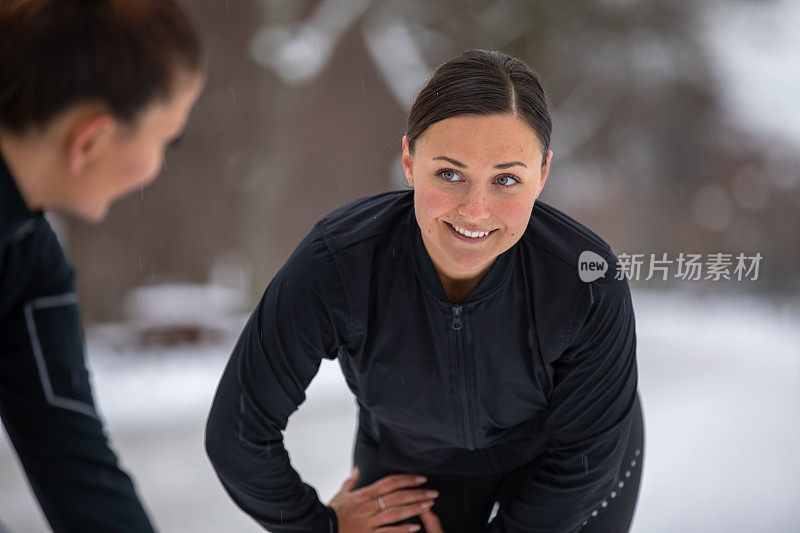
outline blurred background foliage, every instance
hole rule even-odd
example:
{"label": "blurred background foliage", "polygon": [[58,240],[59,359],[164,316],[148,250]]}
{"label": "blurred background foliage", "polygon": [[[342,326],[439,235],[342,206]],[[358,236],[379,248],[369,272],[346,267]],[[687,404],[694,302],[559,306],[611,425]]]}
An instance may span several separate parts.
{"label": "blurred background foliage", "polygon": [[[336,207],[361,196],[402,188],[400,148],[408,107],[434,67],[470,48],[498,49],[524,59],[542,75],[552,106],[554,125],[552,171],[541,199],[558,207],[605,238],[617,253],[761,253],[763,257],[758,281],[631,281],[634,286],[704,293],[722,291],[755,292],[776,300],[797,299],[800,282],[800,248],[797,244],[800,190],[798,138],[780,131],[781,122],[794,120],[797,109],[782,109],[752,78],[762,75],[748,64],[748,39],[759,33],[768,57],[772,22],[751,15],[772,2],[667,0],[485,1],[413,0],[185,0],[203,32],[208,50],[208,85],[193,114],[181,144],[168,153],[163,174],[152,186],[117,203],[104,225],[90,226],[74,220],[61,220],[65,243],[76,268],[84,312],[89,321],[118,319],[123,296],[134,287],[165,282],[220,283],[243,288],[253,302],[314,222]],[[714,33],[723,20],[728,28],[744,27],[743,34]]]}

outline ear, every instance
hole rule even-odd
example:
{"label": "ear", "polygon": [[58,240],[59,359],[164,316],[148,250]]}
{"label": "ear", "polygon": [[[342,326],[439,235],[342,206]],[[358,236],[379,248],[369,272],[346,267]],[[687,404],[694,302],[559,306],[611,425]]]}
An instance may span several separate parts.
{"label": "ear", "polygon": [[69,171],[72,176],[80,174],[97,156],[105,145],[114,127],[114,118],[106,113],[98,113],[81,119],[75,126],[67,139],[67,151]]}
{"label": "ear", "polygon": [[413,186],[412,159],[409,148],[409,143],[407,138],[408,137],[404,135],[402,139],[402,164],[405,178],[409,184]]}
{"label": "ear", "polygon": [[548,150],[544,163],[541,168],[540,183],[536,195],[537,199],[543,189],[548,176],[549,176],[551,162],[552,160],[553,152],[552,150]]}

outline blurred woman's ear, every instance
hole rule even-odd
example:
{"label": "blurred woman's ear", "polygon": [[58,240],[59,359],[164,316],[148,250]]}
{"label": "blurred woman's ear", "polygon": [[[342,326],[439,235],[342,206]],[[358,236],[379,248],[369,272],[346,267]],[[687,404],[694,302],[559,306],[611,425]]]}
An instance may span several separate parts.
{"label": "blurred woman's ear", "polygon": [[67,130],[66,146],[69,172],[70,176],[77,176],[85,169],[103,148],[112,134],[115,121],[109,113],[93,113],[92,115],[75,118],[76,123]]}

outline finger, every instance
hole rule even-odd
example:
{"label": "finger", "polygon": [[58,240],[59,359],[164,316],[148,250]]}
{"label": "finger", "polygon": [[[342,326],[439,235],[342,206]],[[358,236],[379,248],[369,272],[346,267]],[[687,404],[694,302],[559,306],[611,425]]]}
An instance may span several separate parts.
{"label": "finger", "polygon": [[400,506],[417,502],[421,502],[429,500],[433,500],[439,496],[439,492],[432,489],[401,489],[391,493],[383,495],[383,502],[389,507],[393,507]]}
{"label": "finger", "polygon": [[388,526],[379,528],[374,531],[377,533],[397,533],[414,532],[420,530],[421,526],[417,524],[408,524],[400,526]]}
{"label": "finger", "polygon": [[427,501],[425,502],[397,507],[392,507],[379,512],[374,518],[375,522],[378,526],[387,524],[391,524],[395,522],[419,515],[430,509],[434,502],[432,501]]}
{"label": "finger", "polygon": [[368,496],[376,498],[380,495],[386,494],[402,488],[411,487],[424,483],[428,479],[423,476],[408,474],[395,474],[380,479],[367,486],[362,489]]}
{"label": "finger", "polygon": [[376,533],[397,533],[414,532],[420,530],[421,526],[417,524],[406,524],[408,525],[396,526],[392,526],[382,527],[375,530]]}
{"label": "finger", "polygon": [[444,533],[442,528],[441,523],[436,514],[431,511],[428,511],[421,514],[420,517],[422,521],[425,528],[426,533]]}

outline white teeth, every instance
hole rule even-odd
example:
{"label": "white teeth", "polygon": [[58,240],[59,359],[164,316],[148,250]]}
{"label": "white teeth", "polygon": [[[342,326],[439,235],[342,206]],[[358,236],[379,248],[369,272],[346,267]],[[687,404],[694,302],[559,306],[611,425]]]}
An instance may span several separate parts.
{"label": "white teeth", "polygon": [[459,233],[468,237],[475,238],[486,236],[490,232],[471,232],[457,226],[451,224],[452,227]]}

